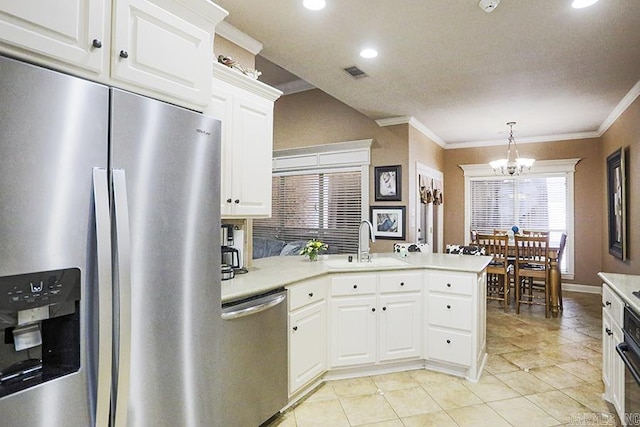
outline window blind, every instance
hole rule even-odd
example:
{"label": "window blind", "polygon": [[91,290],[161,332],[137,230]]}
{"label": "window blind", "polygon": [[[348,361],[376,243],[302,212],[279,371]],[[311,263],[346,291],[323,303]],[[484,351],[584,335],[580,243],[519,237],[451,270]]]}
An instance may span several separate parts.
{"label": "window blind", "polygon": [[333,171],[331,172],[301,172],[297,174],[272,176],[272,218],[254,220],[253,233],[256,237],[275,238],[286,241],[318,239],[328,244],[331,253],[352,253],[357,251],[358,239],[358,229],[361,218],[361,171]]}
{"label": "window blind", "polygon": [[475,179],[470,181],[471,189],[471,229],[483,233],[493,233],[494,229],[510,230],[514,225],[525,230],[550,230],[550,243],[555,245],[559,242],[561,234],[567,230],[567,175],[555,176],[522,177],[517,179]]}

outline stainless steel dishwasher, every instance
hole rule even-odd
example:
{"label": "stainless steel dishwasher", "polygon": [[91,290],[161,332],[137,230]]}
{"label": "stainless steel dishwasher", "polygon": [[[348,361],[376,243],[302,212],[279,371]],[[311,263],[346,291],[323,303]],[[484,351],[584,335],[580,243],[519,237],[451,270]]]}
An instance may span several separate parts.
{"label": "stainless steel dishwasher", "polygon": [[218,371],[222,380],[220,397],[223,410],[215,424],[223,426],[257,427],[279,412],[288,403],[287,318],[286,289],[280,289],[239,301],[222,305],[222,330],[220,346],[220,365]]}

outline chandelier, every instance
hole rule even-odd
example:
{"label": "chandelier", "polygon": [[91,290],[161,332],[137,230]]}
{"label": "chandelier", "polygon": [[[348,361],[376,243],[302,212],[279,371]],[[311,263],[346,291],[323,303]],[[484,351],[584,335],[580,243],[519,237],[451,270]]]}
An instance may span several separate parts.
{"label": "chandelier", "polygon": [[[529,171],[535,160],[526,158],[520,158],[518,152],[516,143],[513,134],[513,126],[517,122],[509,122],[506,124],[510,127],[510,131],[508,139],[508,145],[507,158],[497,160],[490,162],[490,165],[496,174],[509,175],[519,175]],[[512,150],[512,144],[515,154],[515,159],[512,155],[511,148]]]}

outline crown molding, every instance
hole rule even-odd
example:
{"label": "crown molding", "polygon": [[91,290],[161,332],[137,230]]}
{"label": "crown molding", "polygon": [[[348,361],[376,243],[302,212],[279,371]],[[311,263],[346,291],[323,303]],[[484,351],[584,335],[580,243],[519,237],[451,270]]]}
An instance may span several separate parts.
{"label": "crown molding", "polygon": [[[563,134],[559,134],[533,137],[517,138],[516,141],[518,145],[523,144],[546,142],[553,142],[569,140],[582,139],[597,138],[602,135],[595,131],[593,132],[586,132]],[[506,136],[504,139],[473,141],[457,143],[448,143],[445,149],[473,148],[505,145],[507,141]]]}
{"label": "crown molding", "polygon": [[376,120],[376,123],[381,127],[391,126],[395,125],[404,124],[408,124],[412,126],[421,133],[443,148],[447,148],[447,143],[413,116],[402,116],[396,117]]}
{"label": "crown molding", "polygon": [[283,92],[283,95],[288,95],[306,91],[313,89],[316,87],[306,81],[301,79],[296,80],[277,85],[275,87]]}
{"label": "crown molding", "polygon": [[635,100],[640,94],[640,81],[638,81],[612,111],[603,122],[600,126],[598,130],[599,135],[602,136],[609,128],[626,110]]}
{"label": "crown molding", "polygon": [[239,46],[255,55],[257,55],[263,48],[263,44],[238,29],[232,25],[225,21],[221,21],[215,28],[215,33]]}

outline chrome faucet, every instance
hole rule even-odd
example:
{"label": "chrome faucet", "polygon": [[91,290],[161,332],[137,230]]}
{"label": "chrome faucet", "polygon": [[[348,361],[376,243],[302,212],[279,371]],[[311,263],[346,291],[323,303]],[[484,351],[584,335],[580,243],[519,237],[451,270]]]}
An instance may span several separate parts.
{"label": "chrome faucet", "polygon": [[[357,258],[357,262],[362,262],[365,258],[367,262],[371,262],[371,257],[369,251],[369,237],[371,238],[371,242],[375,242],[375,237],[372,223],[367,220],[362,220],[359,226],[358,251]],[[367,225],[369,230],[368,233],[365,228],[364,239],[363,238],[363,225]]]}

